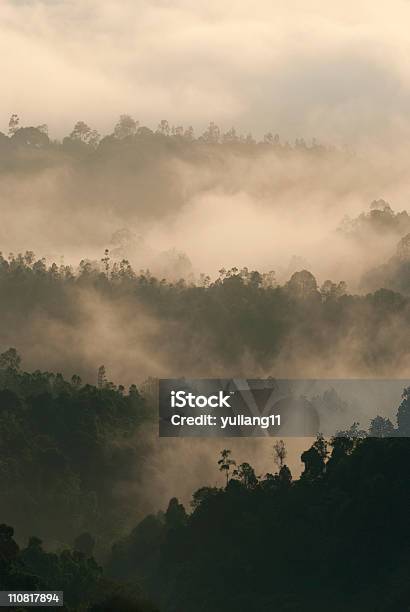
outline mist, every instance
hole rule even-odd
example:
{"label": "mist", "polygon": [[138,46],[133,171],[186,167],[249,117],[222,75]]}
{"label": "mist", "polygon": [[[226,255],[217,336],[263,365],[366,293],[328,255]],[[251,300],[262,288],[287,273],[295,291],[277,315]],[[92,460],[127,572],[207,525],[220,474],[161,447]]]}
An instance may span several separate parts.
{"label": "mist", "polygon": [[[406,330],[410,322],[409,288],[372,273],[395,256],[397,245],[410,231],[407,222],[373,225],[368,211],[390,205],[392,221],[409,208],[410,76],[408,65],[410,3],[365,0],[336,6],[321,1],[259,2],[256,15],[254,3],[145,0],[141,2],[6,0],[0,6],[0,59],[5,86],[0,101],[0,236],[2,296],[0,334],[1,352],[13,345],[22,356],[24,369],[79,374],[84,383],[95,384],[102,363],[114,384],[143,386],[149,377],[406,377],[410,363]],[[273,469],[271,440],[158,440],[155,427],[143,430],[145,470],[131,481],[119,481],[114,494],[134,506],[125,526],[162,507],[176,494],[187,504],[195,487],[223,483],[216,464],[221,445],[229,445],[238,461],[251,461],[260,475]],[[291,276],[304,270],[313,273],[315,286],[308,297],[292,295]],[[296,478],[301,470],[300,453],[310,441],[288,440],[288,465]],[[130,134],[120,138],[114,129],[122,113],[129,113],[138,123]],[[320,290],[325,280],[348,284],[336,297]],[[20,118],[19,127],[42,126],[32,132],[10,131],[8,121],[15,112]],[[244,270],[271,274],[255,288]],[[82,120],[90,132],[73,136],[73,125]],[[123,259],[132,265],[133,273],[117,274]],[[26,265],[17,255],[29,251],[35,254]],[[96,129],[95,143],[86,139]]]}
{"label": "mist", "polygon": [[406,0],[397,0],[393,6],[385,0],[375,4],[367,0],[345,2],[342,6],[330,5],[322,0],[260,2],[256,14],[253,2],[194,3],[184,0],[170,3],[165,0],[124,1],[120,3],[109,0],[82,2],[78,0],[51,2],[44,0],[5,0],[0,8],[2,73],[7,81],[0,104],[0,115],[24,114],[30,126],[48,122],[52,132],[61,138],[79,117],[105,133],[121,112],[128,112],[153,125],[166,116],[174,124],[191,124],[203,129],[211,119],[226,129],[236,125],[261,137],[266,129],[281,132],[285,139],[314,137],[339,144],[360,145],[407,142],[409,134],[409,75],[407,59],[409,48],[407,29],[410,8]]}
{"label": "mist", "polygon": [[153,143],[144,141],[116,149],[103,144],[86,158],[73,158],[62,148],[38,153],[39,161],[15,151],[15,163],[5,167],[0,177],[2,220],[0,242],[3,253],[32,251],[49,262],[66,263],[76,266],[81,259],[100,260],[107,248],[112,258],[129,260],[136,270],[149,268],[153,274],[170,279],[198,278],[201,273],[216,277],[220,268],[241,267],[275,272],[278,280],[284,283],[296,269],[307,268],[322,282],[327,279],[347,282],[350,291],[359,291],[361,276],[369,269],[384,262],[394,251],[401,234],[367,232],[366,240],[353,240],[338,230],[346,216],[353,218],[368,210],[371,202],[383,198],[397,211],[406,210],[409,187],[405,154],[398,155],[393,164],[389,157],[371,151],[365,156],[338,151],[278,150],[262,145],[227,146],[183,143],[167,148],[153,137]]}

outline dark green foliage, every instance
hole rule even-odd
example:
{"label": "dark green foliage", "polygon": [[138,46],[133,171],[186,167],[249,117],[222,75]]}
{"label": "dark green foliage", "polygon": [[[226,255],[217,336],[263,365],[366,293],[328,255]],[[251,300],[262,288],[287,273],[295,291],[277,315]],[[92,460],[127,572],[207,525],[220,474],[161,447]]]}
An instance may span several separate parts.
{"label": "dark green foliage", "polygon": [[93,553],[95,545],[95,540],[92,535],[87,532],[84,532],[75,539],[73,548],[78,551],[82,553],[87,557],[91,557]]}
{"label": "dark green foliage", "polygon": [[141,522],[131,535],[113,548],[109,569],[116,577],[137,578],[143,576],[144,583],[166,612],[231,612],[289,611],[296,612],[346,612],[392,612],[409,610],[410,532],[408,517],[410,506],[410,440],[398,438],[378,439],[355,436],[335,438],[328,445],[321,436],[302,457],[306,467],[301,480],[292,482],[288,467],[283,465],[279,474],[257,478],[250,464],[242,464],[224,489],[203,488],[194,494],[191,514],[187,516],[175,499],[171,501],[170,508],[178,509],[179,521],[171,528],[167,520],[150,517]]}
{"label": "dark green foliage", "polygon": [[39,372],[29,373],[18,370],[19,358],[11,348],[0,356],[0,363],[6,368],[0,370],[0,490],[7,493],[0,496],[0,514],[2,519],[14,524],[23,538],[34,532],[50,541],[72,542],[79,534],[84,533],[77,541],[77,550],[92,553],[90,534],[84,534],[85,530],[99,535],[101,546],[116,533],[120,533],[131,502],[114,496],[113,489],[119,483],[135,482],[136,472],[142,458],[136,435],[140,426],[149,416],[148,407],[134,387],[128,395],[109,386],[99,389],[89,385],[81,386],[77,377],[70,383],[60,375]]}
{"label": "dark green foliage", "polygon": [[155,612],[155,608],[143,600],[140,589],[136,584],[132,587],[105,579],[102,570],[93,558],[77,550],[74,551],[67,549],[57,554],[46,552],[43,548],[41,540],[35,537],[30,538],[27,547],[20,549],[14,539],[14,529],[2,523],[0,527],[0,590],[58,590],[64,593],[64,609],[72,612],[89,610],[125,612]]}
{"label": "dark green foliage", "polygon": [[230,457],[231,451],[227,449],[225,449],[221,451],[221,457],[218,461],[219,469],[220,471],[225,473],[226,477],[226,478],[227,483],[229,479],[229,475],[230,469],[237,463],[232,459]]}
{"label": "dark green foliage", "polygon": [[133,596],[127,593],[123,594],[120,589],[119,592],[112,595],[108,595],[104,600],[101,600],[90,606],[89,611],[93,612],[159,612],[158,609],[151,604],[139,598],[137,599]]}

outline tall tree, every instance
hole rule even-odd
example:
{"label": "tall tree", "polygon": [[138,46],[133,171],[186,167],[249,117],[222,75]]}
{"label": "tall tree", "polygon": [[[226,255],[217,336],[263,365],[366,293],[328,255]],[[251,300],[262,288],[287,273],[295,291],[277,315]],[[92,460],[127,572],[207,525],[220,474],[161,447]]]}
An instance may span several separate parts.
{"label": "tall tree", "polygon": [[236,462],[230,457],[231,455],[231,450],[227,449],[225,449],[221,451],[221,459],[218,460],[219,469],[221,472],[225,472],[226,476],[226,482],[228,485],[229,477],[229,473],[231,468],[236,465]]}
{"label": "tall tree", "polygon": [[122,114],[119,119],[114,129],[114,136],[119,139],[123,139],[127,137],[135,135],[139,124],[131,115],[126,114]]}
{"label": "tall tree", "polygon": [[18,131],[19,127],[20,120],[17,114],[12,114],[9,121],[8,128],[8,132],[9,136],[14,136],[14,134]]}
{"label": "tall tree", "polygon": [[283,467],[285,459],[287,455],[285,444],[283,440],[280,440],[275,443],[273,447],[274,455],[274,462],[277,466],[279,470]]}

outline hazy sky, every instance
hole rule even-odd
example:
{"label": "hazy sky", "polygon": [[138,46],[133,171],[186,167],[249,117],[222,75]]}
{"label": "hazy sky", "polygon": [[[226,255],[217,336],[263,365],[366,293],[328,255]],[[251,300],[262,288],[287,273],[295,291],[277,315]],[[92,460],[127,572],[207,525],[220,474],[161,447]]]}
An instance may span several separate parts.
{"label": "hazy sky", "polygon": [[130,113],[143,123],[154,127],[164,117],[177,124],[192,124],[200,131],[209,120],[216,120],[224,129],[234,125],[245,131],[250,129],[258,136],[269,130],[278,131],[285,139],[301,136],[340,143],[390,142],[410,137],[410,38],[408,34],[410,3],[406,0],[332,0],[170,0],[2,0],[0,4],[0,62],[3,82],[0,102],[1,128],[5,131],[10,113],[17,112],[25,125],[47,122],[53,135],[60,136],[79,118],[103,132],[109,130],[120,113]]}

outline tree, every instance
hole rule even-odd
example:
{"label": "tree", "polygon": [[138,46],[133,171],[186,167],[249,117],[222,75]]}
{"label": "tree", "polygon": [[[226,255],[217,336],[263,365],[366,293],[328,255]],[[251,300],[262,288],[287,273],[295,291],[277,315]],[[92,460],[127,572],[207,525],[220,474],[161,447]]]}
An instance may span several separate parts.
{"label": "tree", "polygon": [[183,504],[180,504],[177,498],[173,497],[170,501],[167,509],[165,515],[165,520],[166,526],[170,529],[176,529],[182,527],[186,524],[187,520],[187,515]]}
{"label": "tree", "polygon": [[208,500],[214,497],[219,493],[219,489],[215,487],[204,486],[194,492],[192,497],[191,506],[194,510],[200,507],[204,503]]}
{"label": "tree", "polygon": [[74,374],[71,379],[72,386],[78,389],[81,387],[82,381],[81,377],[75,374]]}
{"label": "tree", "polygon": [[234,470],[233,474],[246,488],[250,489],[254,488],[257,484],[258,480],[255,474],[254,470],[250,464],[246,462],[240,464],[236,470]]}
{"label": "tree", "polygon": [[346,294],[347,288],[346,284],[343,280],[337,284],[327,279],[322,285],[320,289],[320,293],[324,301],[331,300],[331,299],[336,300],[342,296]]}
{"label": "tree", "polygon": [[228,485],[229,478],[229,474],[231,467],[236,465],[236,462],[232,459],[230,458],[231,452],[231,450],[225,449],[221,451],[221,459],[218,460],[219,469],[221,472],[225,472],[226,476],[226,482]]}
{"label": "tree", "polygon": [[141,599],[133,593],[129,594],[126,590],[123,594],[121,589],[117,589],[114,593],[110,593],[103,598],[102,598],[97,602],[88,607],[89,612],[111,612],[115,610],[117,612],[159,612],[158,608]]}
{"label": "tree", "polygon": [[369,436],[374,437],[381,437],[379,438],[392,437],[394,434],[394,426],[390,419],[381,417],[382,416],[378,416],[371,420],[369,431]]}
{"label": "tree", "polygon": [[218,126],[213,122],[210,122],[210,123],[207,129],[201,137],[201,139],[205,142],[210,144],[214,144],[219,143],[220,139],[220,130]]}
{"label": "tree", "polygon": [[320,296],[316,280],[312,273],[306,270],[302,270],[293,274],[285,286],[290,295],[295,298],[304,300],[314,298],[319,298]]}
{"label": "tree", "polygon": [[337,437],[344,437],[352,440],[355,444],[359,441],[367,437],[367,432],[363,429],[360,428],[360,422],[354,422],[348,430],[341,431],[337,432]]}
{"label": "tree", "polygon": [[273,447],[274,455],[274,462],[277,466],[280,471],[283,465],[284,465],[284,461],[287,455],[285,444],[283,440],[280,440],[275,443]]}
{"label": "tree", "polygon": [[177,137],[183,137],[184,133],[184,131],[183,126],[173,126],[171,130],[171,132],[172,136]]}
{"label": "tree", "polygon": [[102,389],[106,386],[107,382],[105,366],[101,365],[98,370],[97,383],[98,388]]}
{"label": "tree", "polygon": [[21,359],[17,352],[15,348],[9,348],[8,350],[0,354],[0,369],[9,369],[17,371],[20,369]]}
{"label": "tree", "polygon": [[75,125],[69,137],[71,140],[81,142],[85,144],[95,148],[98,144],[100,137],[99,133],[95,130],[92,130],[84,121],[78,121]]}
{"label": "tree", "polygon": [[91,534],[87,532],[84,532],[77,537],[74,542],[74,550],[78,551],[82,553],[87,557],[91,557],[93,553],[95,545],[95,540]]}
{"label": "tree", "polygon": [[234,127],[233,126],[230,130],[222,135],[222,141],[223,143],[232,144],[239,142],[239,139],[236,133],[236,131]]}
{"label": "tree", "polygon": [[290,470],[287,465],[283,465],[280,469],[279,474],[279,480],[281,484],[281,485],[286,486],[285,487],[290,485],[292,481],[292,475]]}
{"label": "tree", "polygon": [[249,145],[252,144],[256,144],[256,142],[251,133],[249,133],[245,136],[241,136],[240,138],[241,142],[242,142]]}
{"label": "tree", "polygon": [[398,409],[397,416],[398,431],[399,435],[404,436],[410,436],[410,387],[408,387],[403,390],[402,401]]}
{"label": "tree", "polygon": [[39,124],[41,125],[36,126],[35,130],[36,129],[40,132],[48,136],[48,125],[46,124]]}
{"label": "tree", "polygon": [[330,457],[327,463],[326,468],[327,472],[329,472],[335,468],[339,463],[343,459],[352,452],[355,446],[354,441],[348,437],[337,435],[331,438],[330,445],[332,448],[332,452]]}
{"label": "tree", "polygon": [[5,524],[0,524],[0,557],[9,561],[15,559],[17,556],[19,551],[19,547],[13,538],[14,534],[14,530],[12,527]]}
{"label": "tree", "polygon": [[188,127],[184,132],[184,138],[189,142],[193,142],[194,138],[194,130],[192,126],[188,126]]}
{"label": "tree", "polygon": [[275,146],[279,146],[280,144],[280,139],[278,134],[276,134],[273,136],[272,132],[268,132],[268,133],[264,135],[264,143],[267,144]]}
{"label": "tree", "polygon": [[406,262],[410,260],[410,233],[404,236],[399,242],[396,249],[396,257],[401,261]]}
{"label": "tree", "polygon": [[323,434],[319,433],[313,446],[317,451],[319,456],[325,461],[328,455],[327,443],[325,439],[324,438]]}
{"label": "tree", "polygon": [[164,136],[169,136],[170,132],[170,128],[169,123],[167,120],[163,119],[164,120],[161,120],[157,128],[156,132]]}
{"label": "tree", "polygon": [[378,211],[386,211],[393,212],[389,203],[383,199],[381,198],[377,200],[373,200],[370,205],[370,210],[373,211],[373,210]]}
{"label": "tree", "polygon": [[327,444],[322,434],[319,434],[314,444],[306,451],[301,456],[301,460],[305,465],[305,469],[302,476],[310,480],[314,480],[320,477],[324,474],[326,465],[326,460],[328,453],[327,448]]}
{"label": "tree", "polygon": [[49,146],[49,139],[47,134],[43,131],[38,128],[32,127],[25,127],[17,130],[13,135],[11,139],[14,145],[19,145],[28,147],[43,148]]}
{"label": "tree", "polygon": [[109,249],[105,249],[104,253],[104,257],[101,259],[102,265],[103,263],[105,273],[108,278],[110,267],[110,262]]}
{"label": "tree", "polygon": [[137,130],[136,135],[140,137],[147,138],[151,138],[154,133],[153,131],[145,126],[139,126]]}
{"label": "tree", "polygon": [[20,120],[17,114],[12,114],[9,121],[8,128],[8,133],[10,137],[12,136],[18,131],[19,127]]}
{"label": "tree", "polygon": [[119,119],[114,129],[114,134],[115,138],[119,139],[123,139],[127,137],[135,135],[138,127],[138,122],[133,119],[133,117],[127,114],[122,114]]}
{"label": "tree", "polygon": [[79,140],[83,142],[87,142],[90,134],[91,133],[91,129],[86,123],[82,121],[78,121],[75,125],[69,137],[73,140]]}

